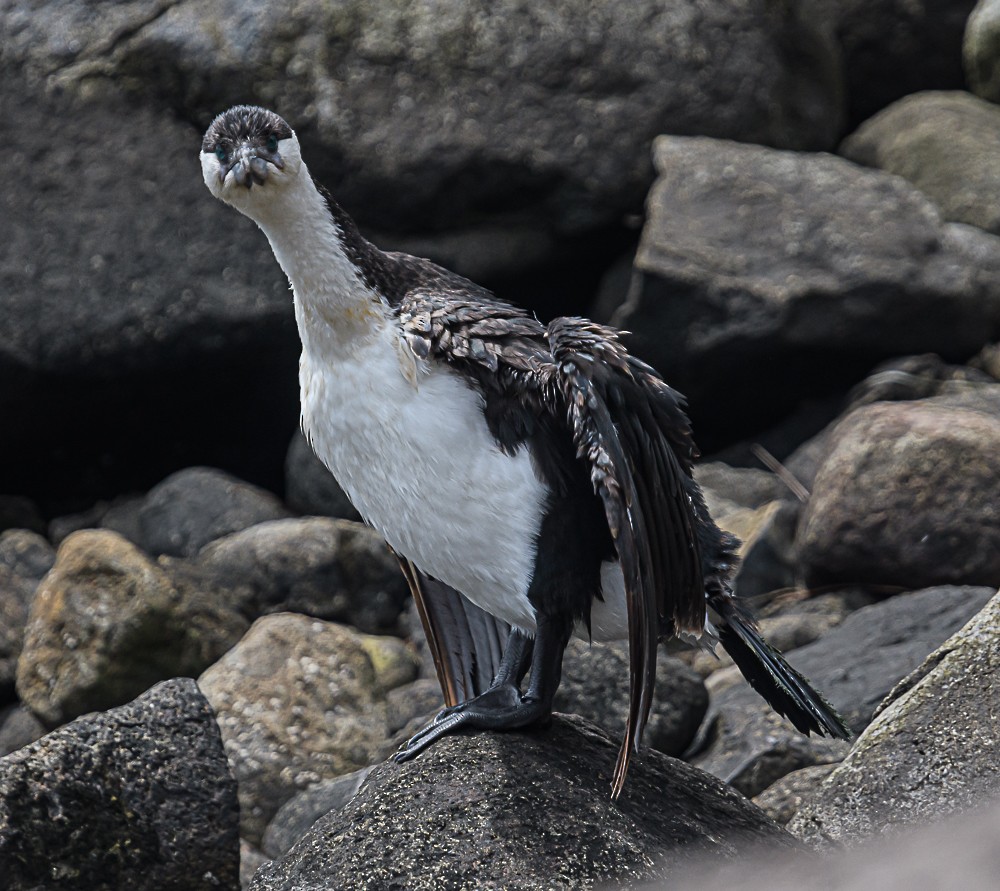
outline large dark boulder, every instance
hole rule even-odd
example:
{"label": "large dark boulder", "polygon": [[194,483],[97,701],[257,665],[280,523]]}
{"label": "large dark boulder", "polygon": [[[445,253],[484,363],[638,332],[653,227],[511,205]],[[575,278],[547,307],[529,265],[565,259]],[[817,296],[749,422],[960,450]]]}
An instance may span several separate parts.
{"label": "large dark boulder", "polygon": [[87,715],[0,760],[0,884],[9,889],[82,889],[104,891],[127,888],[139,891],[213,891],[238,888],[239,848],[236,784],[228,768],[219,732],[209,705],[191,679],[164,682],[129,704],[105,713]]}
{"label": "large dark boulder", "polygon": [[787,850],[791,839],[741,796],[717,780],[683,763],[645,748],[633,762],[623,794],[616,803],[610,800],[610,784],[618,745],[581,719],[557,715],[550,728],[541,731],[460,735],[445,738],[403,766],[390,761],[377,767],[345,809],[320,819],[284,858],[262,867],[250,885],[251,891],[407,888],[411,891],[458,887],[488,889],[585,888],[675,876],[700,855],[734,859],[765,840]]}

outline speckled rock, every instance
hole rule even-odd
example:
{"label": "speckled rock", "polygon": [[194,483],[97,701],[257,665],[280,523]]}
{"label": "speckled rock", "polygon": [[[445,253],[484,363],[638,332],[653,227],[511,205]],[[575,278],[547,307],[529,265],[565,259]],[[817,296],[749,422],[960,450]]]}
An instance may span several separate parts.
{"label": "speckled rock", "polygon": [[798,836],[821,843],[856,841],[874,834],[892,834],[903,826],[938,819],[950,813],[972,807],[1000,796],[1000,659],[1000,595],[996,596],[966,625],[929,655],[922,665],[894,689],[842,765],[804,803],[789,828]]}
{"label": "speckled rock", "polygon": [[256,612],[295,611],[325,619],[344,622],[368,632],[384,632],[397,628],[400,613],[409,599],[409,591],[397,561],[379,535],[367,526],[348,520],[313,517],[263,522],[210,543],[192,562],[220,582],[251,588]]}
{"label": "speckled rock", "polygon": [[126,888],[142,891],[212,891],[239,888],[238,808],[235,783],[227,765],[219,733],[209,706],[191,679],[162,682],[129,705],[79,719],[0,760],[0,860],[3,864],[3,886],[12,889],[93,889],[99,891]]}
{"label": "speckled rock", "polygon": [[787,774],[753,797],[753,802],[778,824],[784,826],[790,822],[802,805],[804,799],[809,797],[824,780],[836,769],[839,762],[833,762],[805,767]]}
{"label": "speckled rock", "polygon": [[[895,685],[976,613],[994,595],[990,588],[956,588],[942,587],[901,595],[857,610],[818,641],[786,654],[790,663],[806,676],[843,715],[852,731],[858,734],[867,726],[879,704]],[[712,697],[708,717],[701,734],[701,746],[692,763],[726,780],[750,798],[795,769],[842,760],[850,747],[844,741],[804,736],[772,711],[747,684],[737,684]]]}
{"label": "speckled rock", "polygon": [[971,224],[995,234],[1000,234],[1000,211],[990,197],[1000,189],[1000,177],[992,161],[1000,151],[1000,107],[968,93],[956,92],[926,92],[908,96],[880,112],[844,140],[839,149],[840,154],[856,162],[902,176],[919,188],[940,208],[945,219]]}
{"label": "speckled rock", "polygon": [[807,584],[852,583],[886,584],[912,588],[936,584],[1000,585],[1000,466],[996,459],[996,445],[1000,438],[1000,415],[917,401],[866,406],[848,415],[830,435],[827,455],[814,479],[811,497],[801,519],[796,541],[802,573]]}
{"label": "speckled rock", "polygon": [[124,538],[105,529],[76,532],[61,545],[53,567],[40,584],[31,604],[22,651],[17,664],[17,690],[23,702],[45,723],[52,727],[83,713],[123,704],[157,681],[174,676],[196,676],[236,642],[249,624],[237,592],[208,589],[201,578],[191,579],[178,564],[175,571],[154,562]]}
{"label": "speckled rock", "polygon": [[[972,227],[943,222],[937,209],[924,194],[901,178],[824,154],[804,154],[704,138],[665,136],[655,141],[654,158],[659,175],[647,199],[647,213],[628,299],[615,316],[614,323],[636,333],[633,346],[688,398],[699,441],[731,434],[732,426],[774,424],[806,397],[850,385],[879,360],[904,353],[931,350],[951,359],[964,358],[982,346],[1000,326],[1000,239]],[[892,324],[905,312],[906,324]]]}
{"label": "speckled rock", "polygon": [[39,582],[55,561],[55,552],[42,536],[30,530],[18,529],[4,531],[0,536],[0,704],[14,699],[16,666],[21,649],[31,600]]}
{"label": "speckled rock", "polygon": [[645,748],[633,763],[622,797],[612,804],[609,791],[618,745],[582,719],[558,715],[549,729],[531,732],[485,733],[447,737],[403,766],[388,762],[377,767],[344,810],[321,818],[284,858],[269,864],[256,874],[251,891],[398,888],[419,891],[444,888],[506,889],[579,889],[674,876],[701,853],[718,859],[742,856],[755,845],[768,841],[788,851],[789,837],[736,792],[686,764]]}
{"label": "speckled rock", "polygon": [[267,616],[256,621],[239,644],[206,671],[198,681],[217,714],[228,756],[239,784],[242,837],[258,845],[268,822],[284,802],[310,785],[368,766],[376,748],[387,735],[384,688],[363,638],[346,627],[293,613]]}

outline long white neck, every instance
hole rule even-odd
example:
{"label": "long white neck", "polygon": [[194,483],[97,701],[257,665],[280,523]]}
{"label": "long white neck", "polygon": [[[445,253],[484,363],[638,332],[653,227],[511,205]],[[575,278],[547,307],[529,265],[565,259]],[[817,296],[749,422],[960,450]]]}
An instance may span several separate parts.
{"label": "long white neck", "polygon": [[259,209],[254,218],[269,240],[276,258],[292,284],[296,318],[304,350],[332,359],[352,349],[358,342],[374,335],[387,316],[378,297],[365,282],[345,251],[343,235],[326,202],[303,165],[296,179],[274,200]]}

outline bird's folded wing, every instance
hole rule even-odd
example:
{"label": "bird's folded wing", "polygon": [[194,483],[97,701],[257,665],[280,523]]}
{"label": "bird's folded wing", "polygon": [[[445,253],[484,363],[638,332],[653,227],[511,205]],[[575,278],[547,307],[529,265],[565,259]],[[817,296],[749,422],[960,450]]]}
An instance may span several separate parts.
{"label": "bird's folded wing", "polygon": [[397,555],[410,589],[427,638],[446,705],[452,706],[486,691],[497,672],[511,627],[477,607],[456,590],[422,572],[411,562]]}

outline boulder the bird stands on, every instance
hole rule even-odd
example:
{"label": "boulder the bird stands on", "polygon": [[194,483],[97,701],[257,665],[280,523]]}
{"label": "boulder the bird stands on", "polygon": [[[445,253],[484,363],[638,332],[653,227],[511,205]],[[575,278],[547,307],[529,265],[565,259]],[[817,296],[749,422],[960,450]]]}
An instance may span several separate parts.
{"label": "boulder the bird stands on", "polygon": [[681,399],[650,367],[626,353],[614,330],[578,318],[560,318],[546,325],[475,284],[422,258],[381,251],[363,238],[354,222],[308,173],[296,134],[278,114],[242,105],[216,117],[204,137],[200,162],[210,192],[259,224],[292,285],[295,315],[303,347],[300,366],[302,425],[316,453],[336,477],[366,521],[382,534],[401,560],[426,632],[448,706],[396,756],[410,758],[458,727],[497,730],[526,727],[549,719],[566,643],[573,634],[600,641],[628,638],[630,658],[630,709],[612,787],[619,794],[652,704],[658,641],[672,637],[708,647],[719,641],[757,691],[802,731],[848,737],[840,716],[758,634],[751,616],[731,592],[738,542],[713,523],[691,471],[696,452]]}

